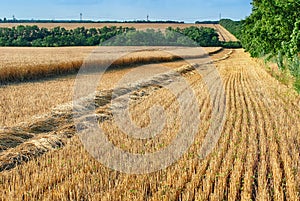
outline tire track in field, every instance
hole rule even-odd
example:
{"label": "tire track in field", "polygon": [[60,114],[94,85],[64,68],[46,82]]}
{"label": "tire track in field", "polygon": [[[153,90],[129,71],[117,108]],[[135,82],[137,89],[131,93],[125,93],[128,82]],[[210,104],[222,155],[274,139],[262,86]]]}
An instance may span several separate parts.
{"label": "tire track in field", "polygon": [[[208,95],[207,96],[205,95],[202,99],[202,104],[201,102],[202,107],[199,107],[204,109],[206,110],[201,110],[201,120],[202,118],[204,122],[205,121],[207,120],[211,114],[210,103],[210,99]],[[167,196],[172,196],[171,194],[167,195],[168,191],[166,194],[165,191],[166,191],[165,186],[167,186],[169,182],[167,179],[164,183],[163,181],[159,186],[160,186],[151,199],[152,200],[154,200],[161,199],[162,195]],[[201,163],[199,163],[197,159],[191,159],[193,165],[194,163],[195,165],[191,167],[189,167],[189,172],[188,170],[187,174],[192,175],[194,170],[200,169],[200,171],[198,170],[197,172],[198,174],[204,171],[206,168],[205,162]],[[181,168],[176,169],[175,167],[171,167],[172,169],[174,168],[174,173],[173,173],[168,177],[174,179],[174,181],[179,180],[181,176],[179,172],[178,172]],[[202,130],[203,130],[196,138],[196,143],[197,141],[201,142],[205,136],[205,131],[207,131],[208,127],[208,125],[203,125]],[[177,188],[182,190],[185,188],[185,184],[190,182],[191,179],[192,181],[192,176],[188,177],[190,178],[186,178],[186,182],[180,183],[182,182],[178,182],[177,187]],[[198,146],[192,148],[193,152],[195,153],[197,152],[197,148],[200,144],[196,145]],[[175,198],[181,195],[177,193],[173,199],[177,199]],[[183,159],[178,162],[181,163],[179,162],[184,160]]]}
{"label": "tire track in field", "polygon": [[[202,171],[192,175],[192,179],[186,184],[185,183],[185,188],[184,190],[177,199],[178,200],[194,200],[196,195],[196,193],[199,189],[201,185],[201,180],[200,182],[199,178],[203,178],[202,175],[206,173],[203,171],[207,171],[208,166],[208,163],[212,163],[212,161],[211,157],[208,157],[208,158],[204,160],[206,168],[204,169],[200,167],[200,168]],[[230,142],[229,138],[230,140],[231,135],[227,134],[228,135],[221,136],[220,141],[217,146],[218,147],[221,145],[225,145],[221,147],[222,151],[221,155],[223,156],[228,150],[229,145],[225,143]],[[229,124],[229,121],[226,121],[225,124],[224,128],[226,128],[226,132],[225,130],[224,132],[228,133],[228,130],[232,129],[232,126],[230,126],[231,122]],[[224,82],[225,88],[225,90],[226,92],[230,83],[228,80],[225,80]],[[231,105],[232,101],[230,99],[228,104],[229,105],[233,106]],[[226,100],[227,100],[231,98],[227,96]]]}
{"label": "tire track in field", "polygon": [[244,168],[243,164],[245,161],[248,150],[247,149],[248,141],[246,128],[243,126],[246,121],[246,110],[244,102],[242,95],[241,80],[241,75],[240,73],[236,73],[237,78],[235,84],[233,91],[234,90],[236,90],[237,94],[235,95],[238,97],[237,102],[237,109],[238,113],[237,113],[239,121],[240,121],[240,126],[235,128],[235,134],[239,137],[237,153],[234,155],[235,159],[233,164],[233,168],[229,185],[229,191],[228,198],[229,200],[233,200],[240,199],[241,197],[241,193],[243,184],[243,180],[245,172],[245,168]]}
{"label": "tire track in field", "polygon": [[[205,171],[207,171],[208,165],[208,163],[212,163],[212,156],[211,158],[210,156],[203,160],[203,165],[198,168],[202,171],[197,171],[195,175],[194,173],[192,176],[193,177],[190,182],[185,185],[185,189],[178,199],[181,200],[194,200],[199,197],[199,192],[203,191],[202,185],[202,181],[200,180],[204,179],[203,175],[205,175]],[[226,121],[225,123],[225,127],[227,131],[233,128],[233,126],[232,122]],[[228,139],[232,137],[232,136],[228,134],[226,135],[222,135],[220,141],[225,142],[223,141],[228,142]],[[228,80],[223,81],[225,82],[225,91],[227,91],[228,87],[232,81],[228,82]],[[229,105],[233,106],[233,101],[229,100],[235,97],[227,97],[228,103]],[[229,150],[228,149],[228,143],[226,147],[222,147],[223,151]],[[223,144],[221,142],[217,144]],[[232,114],[234,113],[230,113],[228,114]],[[231,109],[228,110],[231,111]]]}
{"label": "tire track in field", "polygon": [[247,80],[248,78],[247,73],[245,69],[243,69],[243,74],[241,82],[241,86],[243,89],[243,95],[246,106],[247,120],[248,133],[247,135],[249,144],[248,145],[248,149],[247,156],[244,166],[245,164],[245,170],[246,168],[244,179],[243,190],[241,195],[241,199],[244,200],[249,200],[253,199],[254,200],[256,196],[256,192],[253,189],[253,183],[255,183],[255,178],[254,178],[257,160],[258,146],[258,137],[256,133],[255,132],[255,119],[253,119],[253,112],[255,112],[255,109],[250,101],[251,93],[245,89],[247,89]]}
{"label": "tire track in field", "polygon": [[[287,170],[288,174],[287,178],[289,178],[287,182],[292,184],[290,185],[287,184],[287,188],[291,189],[290,186],[293,186],[293,182],[290,182],[291,178],[295,177],[296,183],[296,187],[291,187],[297,190],[289,190],[289,194],[295,196],[295,192],[298,192],[298,197],[300,197],[300,139],[299,134],[300,128],[299,124],[300,118],[299,112],[300,114],[299,103],[297,106],[296,102],[300,103],[299,98],[297,99],[290,95],[294,93],[288,89],[283,88],[285,89],[267,90],[268,96],[273,98],[273,101],[269,101],[268,107],[272,107],[272,115],[276,124],[276,129],[280,135],[284,137],[284,140],[280,139],[279,140],[284,149],[284,153],[283,156],[286,168],[292,170]],[[258,80],[267,80],[262,78],[264,74],[256,74],[255,75]],[[261,87],[264,85],[269,86],[265,83],[261,83]],[[278,91],[283,91],[279,94]],[[290,102],[289,100],[293,98]]]}
{"label": "tire track in field", "polygon": [[249,80],[247,80],[247,84],[243,85],[248,92],[249,99],[254,109],[253,110],[253,114],[254,120],[256,123],[255,130],[252,132],[256,132],[256,136],[258,141],[257,150],[258,148],[257,159],[256,164],[253,176],[254,176],[254,182],[252,186],[252,190],[253,194],[252,199],[269,200],[271,200],[270,193],[270,189],[268,192],[268,187],[267,174],[268,170],[267,169],[267,164],[269,164],[269,160],[266,155],[268,150],[266,140],[264,121],[266,121],[267,120],[262,117],[262,114],[259,108],[258,108],[256,96],[251,89],[249,82]]}
{"label": "tire track in field", "polygon": [[[216,181],[215,175],[219,170],[221,167],[223,160],[222,160],[228,149],[230,141],[226,139],[233,137],[229,134],[228,134],[224,136],[224,132],[226,131],[223,131],[222,136],[219,142],[217,147],[216,147],[214,152],[210,155],[213,155],[210,157],[209,166],[201,183],[201,187],[202,187],[198,192],[198,196],[201,196],[201,199],[207,199],[209,196],[211,192],[212,194],[215,184],[215,179]],[[228,125],[228,129],[232,130],[234,126],[234,124],[232,124],[232,122],[227,121],[224,125]],[[231,111],[231,107],[228,112],[228,114],[235,114]],[[233,84],[226,85],[230,87],[233,86],[231,85]],[[229,125],[230,125],[231,123],[232,129]],[[232,101],[230,102],[234,102],[236,101]],[[235,125],[236,126],[238,126],[238,124]],[[218,175],[221,176],[223,175]]]}
{"label": "tire track in field", "polygon": [[[272,135],[272,131],[270,128],[270,124],[271,118],[268,114],[264,108],[267,108],[263,106],[262,107],[262,103],[261,99],[256,99],[254,102],[258,103],[258,110],[257,116],[259,116],[263,123],[263,124],[259,126],[261,127],[265,130],[262,132],[267,134],[267,141],[271,150],[270,150],[269,154],[271,153],[270,157],[271,161],[269,163],[271,167],[270,172],[271,170],[272,174],[267,176],[270,178],[270,182],[272,186],[269,192],[274,192],[274,195],[271,195],[273,200],[277,198],[281,200],[284,196],[283,191],[281,187],[280,188],[281,182],[281,177],[280,162],[279,162],[276,154],[277,152],[277,144],[273,141],[275,140],[269,140],[269,136]],[[246,89],[249,87],[253,89],[256,89],[255,79],[253,80],[252,78],[252,80],[246,83],[244,87],[248,87],[244,89]],[[253,72],[249,72],[251,70],[247,70],[248,74],[247,78],[251,79],[252,73]],[[272,175],[276,175],[275,177],[273,176]],[[279,177],[277,176],[280,175]]]}
{"label": "tire track in field", "polygon": [[[265,93],[261,92],[261,93],[256,92],[255,97],[256,97],[254,102],[259,105],[260,112],[264,117],[263,123],[266,125],[263,127],[267,129],[263,132],[268,135],[268,142],[272,148],[269,152],[271,160],[270,164],[272,169],[272,175],[267,176],[271,178],[271,182],[273,185],[274,191],[274,195],[273,199],[281,199],[285,198],[294,200],[298,196],[295,194],[297,191],[294,185],[297,183],[289,167],[292,162],[291,157],[292,155],[288,153],[286,145],[288,141],[284,132],[283,131],[279,138],[279,134],[277,131],[279,128],[280,123],[277,122],[278,114],[285,113],[279,112],[277,108],[281,108],[279,104],[285,104],[278,101],[270,101],[267,90]],[[263,90],[267,83],[261,84],[260,81],[265,79],[258,79],[254,76],[257,75],[257,71],[254,71],[253,68],[249,68],[248,72],[246,88],[250,88],[255,89],[259,88],[259,89]],[[273,192],[272,187],[269,191]],[[259,183],[265,183],[264,181]]]}
{"label": "tire track in field", "polygon": [[283,173],[281,160],[279,154],[279,146],[274,133],[272,122],[272,118],[269,113],[268,109],[262,100],[259,100],[258,103],[261,112],[265,118],[264,117],[264,122],[266,130],[267,140],[269,146],[269,150],[270,166],[271,167],[270,172],[268,176],[271,180],[271,184],[273,184],[272,188],[271,186],[271,191],[274,191],[273,198],[275,200],[281,200],[285,197],[283,188],[282,187],[282,181],[283,183],[282,177]]}
{"label": "tire track in field", "polygon": [[234,76],[230,75],[227,81],[230,85],[226,84],[226,89],[228,96],[227,100],[229,100],[228,106],[228,112],[229,116],[227,120],[223,134],[226,138],[218,143],[221,145],[223,145],[226,147],[223,151],[222,162],[216,175],[214,188],[212,194],[211,199],[214,200],[221,198],[226,199],[228,192],[228,184],[230,180],[230,176],[232,167],[231,167],[234,160],[234,156],[237,150],[237,146],[238,140],[237,135],[233,134],[234,129],[238,126],[237,122],[236,109],[237,109],[234,104],[236,101],[234,100],[236,96],[234,95],[235,91],[233,90],[234,86],[233,84]]}
{"label": "tire track in field", "polygon": [[[297,200],[297,192],[295,184],[297,183],[293,174],[292,170],[289,168],[292,163],[292,158],[296,158],[298,157],[293,155],[288,152],[289,147],[287,144],[289,141],[286,134],[287,130],[280,131],[281,127],[286,123],[277,118],[279,114],[286,114],[286,111],[278,110],[278,108],[282,108],[285,104],[280,101],[271,101],[266,97],[271,97],[266,95],[261,97],[262,108],[266,108],[267,115],[270,119],[271,127],[269,132],[273,132],[274,139],[271,141],[275,143],[278,151],[278,159],[282,173],[281,180],[281,186],[283,193],[284,198],[290,200]],[[263,89],[262,83],[257,79],[260,85],[259,88]],[[258,76],[256,73],[254,75]],[[275,175],[273,177],[277,178]],[[281,197],[278,198],[281,199]]]}

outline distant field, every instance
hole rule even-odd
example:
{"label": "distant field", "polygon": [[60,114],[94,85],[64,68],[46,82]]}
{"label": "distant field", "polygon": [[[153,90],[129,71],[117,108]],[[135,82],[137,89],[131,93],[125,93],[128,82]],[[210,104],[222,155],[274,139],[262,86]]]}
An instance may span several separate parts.
{"label": "distant field", "polygon": [[63,27],[67,29],[73,29],[78,27],[93,28],[102,28],[106,26],[110,27],[111,26],[135,27],[136,29],[143,30],[150,28],[163,30],[167,28],[168,27],[177,27],[184,28],[192,26],[203,27],[209,27],[213,28],[214,26],[215,25],[203,24],[177,24],[157,23],[0,23],[0,27],[12,27],[20,25],[31,25],[29,26],[36,25],[40,27],[49,28],[59,27],[57,26]]}
{"label": "distant field", "polygon": [[220,36],[220,40],[223,41],[237,41],[237,39],[230,33],[220,25],[208,24],[181,24],[153,23],[148,23],[150,24],[144,23],[0,23],[0,27],[15,27],[19,25],[25,25],[23,26],[30,25],[28,26],[37,25],[38,27],[42,27],[50,29],[58,26],[63,27],[67,29],[74,29],[79,27],[92,28],[102,28],[106,26],[108,27],[112,26],[133,27],[139,30],[154,29],[159,29],[163,31],[167,28],[169,27],[178,28],[176,27],[182,28],[186,28],[191,26],[202,27],[213,28],[217,30]]}

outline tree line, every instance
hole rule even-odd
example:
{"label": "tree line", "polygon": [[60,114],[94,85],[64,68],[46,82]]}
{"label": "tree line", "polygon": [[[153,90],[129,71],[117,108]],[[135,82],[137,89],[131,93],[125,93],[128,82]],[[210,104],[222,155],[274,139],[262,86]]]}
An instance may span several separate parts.
{"label": "tree line", "polygon": [[50,47],[73,46],[92,46],[99,45],[99,43],[107,40],[117,35],[127,32],[131,31],[135,31],[135,28],[121,27],[115,27],[117,26],[98,28],[100,29],[92,28],[88,29],[81,27],[74,29],[68,30],[62,27],[56,27],[50,30],[46,28],[40,28],[37,26],[26,26],[20,25],[20,26],[9,28],[0,28],[0,46],[7,46],[38,47]]}
{"label": "tree line", "polygon": [[219,35],[216,30],[212,28],[200,27],[191,26],[191,27],[186,28],[182,29],[178,28],[175,29],[170,27],[166,29],[168,30],[167,31],[179,33],[187,37],[196,42],[198,46],[206,47],[210,47],[219,46],[226,48],[241,48],[242,46],[240,42],[241,41],[220,41],[219,39]]}
{"label": "tree line", "polygon": [[240,21],[233,21],[229,19],[222,19],[219,23],[238,38],[241,42],[246,51],[250,53],[252,57],[263,57],[268,61],[277,62],[279,69],[289,73],[295,77],[295,87],[300,93],[300,14],[299,16],[300,0],[252,0],[252,14],[244,20]]}
{"label": "tree line", "polygon": [[252,10],[252,14],[243,21],[240,37],[244,48],[254,57],[259,57],[264,56],[270,59],[276,60],[280,69],[289,71],[296,79],[295,86],[300,92],[300,61],[299,57],[300,49],[300,14],[299,16],[300,0],[253,0],[252,3],[253,8]]}
{"label": "tree line", "polygon": [[129,46],[172,46],[219,46],[220,42],[218,38],[218,34],[215,30],[211,28],[197,27],[192,26],[184,29],[168,27],[163,34],[160,30],[156,31],[153,29],[148,29],[145,31],[137,31],[124,33],[102,44],[100,45]]}
{"label": "tree line", "polygon": [[285,55],[289,57],[293,56],[300,52],[300,47],[299,40],[300,34],[299,30],[300,26],[300,14],[299,16],[300,0],[288,0],[290,1],[282,0],[253,0],[252,4],[253,8],[252,10],[252,14],[243,21],[242,34],[242,41],[244,48],[250,52],[252,56],[256,57],[261,55],[270,54],[275,55],[280,52]]}
{"label": "tree line", "polygon": [[9,28],[0,28],[0,46],[40,47],[50,47],[73,46],[86,46],[109,45],[151,46],[164,45],[200,46],[206,47],[207,46],[219,46],[230,47],[236,45],[232,43],[219,42],[219,36],[215,29],[211,28],[199,27],[194,26],[182,29],[170,27],[166,29],[164,33],[159,30],[157,31],[150,29],[143,31],[138,31],[134,28],[124,27],[115,27],[117,26],[98,28],[100,29],[92,28],[88,29],[81,27],[74,29],[68,30],[62,27],[57,27],[50,29],[44,28],[40,28],[37,26],[26,26],[20,25],[20,26]]}

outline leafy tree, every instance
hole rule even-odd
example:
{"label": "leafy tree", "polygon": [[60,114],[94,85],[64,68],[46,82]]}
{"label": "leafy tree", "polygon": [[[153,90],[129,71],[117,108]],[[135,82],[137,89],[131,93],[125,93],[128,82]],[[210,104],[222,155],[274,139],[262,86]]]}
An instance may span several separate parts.
{"label": "leafy tree", "polygon": [[219,21],[219,24],[223,26],[225,28],[236,37],[239,38],[241,37],[241,33],[242,29],[243,21],[235,21],[228,19],[223,19]]}
{"label": "leafy tree", "polygon": [[220,44],[218,37],[220,37],[219,36],[215,29],[210,28],[198,27],[197,27],[194,26],[190,27],[183,29],[176,28],[176,29],[169,28],[168,30],[174,31],[183,35],[189,38],[194,41],[199,45],[204,47],[207,46],[219,46]]}
{"label": "leafy tree", "polygon": [[300,44],[300,17],[299,12],[300,4],[300,0],[253,0],[252,4],[253,6],[252,14],[246,19],[243,25],[241,40],[245,49],[250,52],[251,56],[257,57],[265,55],[269,55],[268,58],[276,57],[279,68],[283,70],[287,68],[294,77],[295,75],[295,88],[300,91],[300,64],[299,60]]}
{"label": "leafy tree", "polygon": [[216,46],[220,44],[219,42],[218,35],[214,29],[208,28],[201,28],[193,27],[182,29],[174,29],[170,27],[166,29],[165,34],[160,31],[156,31],[152,29],[148,29],[145,31],[129,31],[117,36],[106,42],[101,41],[101,45],[115,45],[120,46],[124,45],[133,46],[147,46],[170,45],[194,46],[198,45],[207,46]]}
{"label": "leafy tree", "polygon": [[245,21],[243,25],[242,36],[241,40],[245,49],[251,53],[251,55],[257,57],[265,54],[269,54],[276,55],[280,50],[284,55],[288,54],[290,46],[283,45],[285,44],[294,44],[291,43],[293,31],[296,27],[295,23],[300,20],[299,13],[300,4],[299,0],[253,0],[253,8],[252,13]]}
{"label": "leafy tree", "polygon": [[26,26],[20,25],[20,26],[9,28],[0,28],[0,46],[33,46],[42,47],[65,46],[70,46],[99,45],[101,41],[105,41],[119,34],[127,32],[131,30],[135,30],[134,28],[112,27],[105,27],[101,29],[97,29],[93,28],[89,29],[85,29],[84,27],[80,27],[73,30],[67,30],[61,27],[56,27],[50,30],[46,28],[40,28],[36,26]]}

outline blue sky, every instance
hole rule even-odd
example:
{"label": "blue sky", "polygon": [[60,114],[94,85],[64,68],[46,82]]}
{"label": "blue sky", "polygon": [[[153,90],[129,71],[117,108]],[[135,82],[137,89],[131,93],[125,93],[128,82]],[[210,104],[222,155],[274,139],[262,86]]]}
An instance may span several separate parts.
{"label": "blue sky", "polygon": [[178,20],[188,22],[193,22],[197,20],[218,20],[220,12],[223,18],[239,19],[243,19],[251,13],[251,0],[25,0],[11,0],[9,1],[2,1],[0,5],[0,18],[12,18],[13,14],[18,19],[79,19],[79,13],[83,13],[83,19],[102,20],[139,20],[146,19],[147,14],[149,14],[151,20]]}

